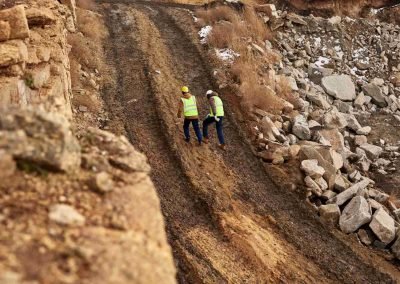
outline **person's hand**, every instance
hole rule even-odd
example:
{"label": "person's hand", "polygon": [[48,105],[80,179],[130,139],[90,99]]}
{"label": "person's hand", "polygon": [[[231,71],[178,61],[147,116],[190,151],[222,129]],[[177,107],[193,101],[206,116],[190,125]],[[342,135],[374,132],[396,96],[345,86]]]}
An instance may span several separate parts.
{"label": "person's hand", "polygon": [[219,119],[216,115],[214,118],[216,122],[219,122],[220,121],[220,117]]}

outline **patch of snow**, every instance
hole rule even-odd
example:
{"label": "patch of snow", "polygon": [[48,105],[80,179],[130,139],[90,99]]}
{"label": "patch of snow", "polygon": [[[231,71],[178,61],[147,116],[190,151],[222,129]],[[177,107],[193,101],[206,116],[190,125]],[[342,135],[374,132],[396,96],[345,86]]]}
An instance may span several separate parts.
{"label": "patch of snow", "polygon": [[343,53],[341,46],[335,46],[334,49],[337,55],[340,59],[342,59],[344,55],[344,51]]}
{"label": "patch of snow", "polygon": [[330,63],[330,59],[322,56],[321,55],[315,63],[316,66],[321,67],[322,67],[327,64]]}
{"label": "patch of snow", "polygon": [[371,10],[371,14],[374,15],[378,14],[378,13],[384,9],[385,8],[376,9],[372,8]]}
{"label": "patch of snow", "polygon": [[207,42],[207,38],[211,31],[212,31],[212,27],[208,25],[208,26],[203,27],[198,33],[201,39],[201,43],[204,44],[208,43]]}
{"label": "patch of snow", "polygon": [[320,46],[322,41],[320,37],[318,37],[314,39],[314,45],[315,47],[319,47]]}
{"label": "patch of snow", "polygon": [[236,53],[232,50],[228,48],[224,48],[226,49],[215,49],[215,50],[217,57],[223,61],[233,62],[233,61],[235,58],[240,56],[240,54]]}

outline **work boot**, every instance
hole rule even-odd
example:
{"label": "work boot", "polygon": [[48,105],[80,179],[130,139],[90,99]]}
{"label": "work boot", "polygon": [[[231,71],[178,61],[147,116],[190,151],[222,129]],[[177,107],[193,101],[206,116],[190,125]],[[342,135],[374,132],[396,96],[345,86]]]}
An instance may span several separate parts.
{"label": "work boot", "polygon": [[198,146],[202,146],[202,141],[198,141]]}
{"label": "work boot", "polygon": [[190,138],[183,138],[185,142],[189,144],[190,142]]}
{"label": "work boot", "polygon": [[204,144],[208,144],[209,143],[209,139],[207,138],[203,138],[203,142]]}
{"label": "work boot", "polygon": [[224,144],[218,144],[218,147],[223,150],[226,150],[226,145]]}

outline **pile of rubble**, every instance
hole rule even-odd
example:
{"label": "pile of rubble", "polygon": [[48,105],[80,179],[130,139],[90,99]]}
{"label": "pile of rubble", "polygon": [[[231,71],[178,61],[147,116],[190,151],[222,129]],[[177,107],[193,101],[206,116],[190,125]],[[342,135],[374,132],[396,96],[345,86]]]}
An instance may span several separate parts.
{"label": "pile of rubble", "polygon": [[[277,81],[285,77],[296,96],[296,106],[285,110],[282,115],[272,115],[261,110],[254,110],[259,122],[255,128],[255,138],[259,156],[267,161],[279,164],[291,158],[298,158],[301,162],[301,168],[306,175],[304,182],[307,188],[307,198],[324,220],[339,227],[345,233],[357,233],[362,243],[382,248],[390,248],[396,257],[400,259],[400,238],[395,236],[400,225],[400,209],[392,202],[388,195],[374,188],[374,182],[367,176],[372,166],[385,173],[397,170],[389,165],[400,155],[399,145],[387,145],[382,137],[379,145],[368,144],[368,135],[372,130],[370,126],[362,126],[357,119],[367,117],[377,112],[382,112],[394,115],[400,122],[400,27],[376,20],[356,19],[335,17],[328,19],[310,16],[304,17],[295,14],[278,11],[271,5],[263,5],[262,9],[265,20],[276,33],[275,45],[281,52],[283,59],[280,64],[272,67],[269,73]],[[382,159],[381,155],[388,151],[392,160]],[[266,48],[271,45],[267,41]]]}
{"label": "pile of rubble", "polygon": [[[296,14],[279,11],[271,3],[255,7],[259,15],[276,35],[273,41],[267,41],[262,45],[250,42],[248,48],[258,56],[266,56],[268,51],[282,54],[282,60],[278,64],[268,63],[259,68],[268,78],[266,87],[278,94],[282,81],[286,82],[293,96],[285,102],[280,114],[273,114],[257,108],[254,111],[254,121],[251,125],[256,154],[265,161],[280,165],[290,159],[298,159],[305,174],[304,184],[307,189],[307,200],[326,222],[339,226],[344,233],[357,233],[362,243],[382,248],[390,248],[396,257],[400,259],[400,238],[396,235],[400,224],[400,210],[390,196],[374,187],[375,183],[370,177],[369,171],[373,169],[385,174],[396,171],[392,164],[400,156],[399,145],[390,145],[382,138],[377,146],[367,140],[373,128],[359,123],[377,112],[392,115],[400,121],[400,27],[373,19],[355,19],[336,16],[328,19],[311,16],[303,17]],[[220,72],[215,72],[218,81],[222,87],[227,84],[226,79],[217,76]]]}

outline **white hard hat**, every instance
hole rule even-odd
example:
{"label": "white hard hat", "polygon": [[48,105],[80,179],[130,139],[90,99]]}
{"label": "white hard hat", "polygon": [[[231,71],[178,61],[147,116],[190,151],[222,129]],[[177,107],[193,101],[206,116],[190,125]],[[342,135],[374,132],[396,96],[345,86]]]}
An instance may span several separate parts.
{"label": "white hard hat", "polygon": [[210,95],[214,92],[212,90],[208,90],[206,93],[206,95]]}

